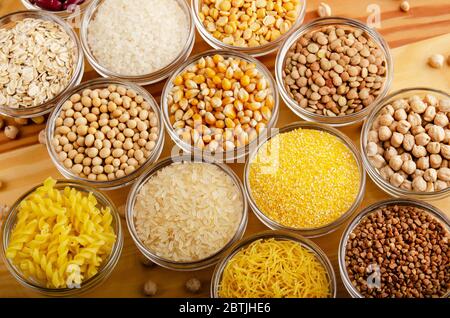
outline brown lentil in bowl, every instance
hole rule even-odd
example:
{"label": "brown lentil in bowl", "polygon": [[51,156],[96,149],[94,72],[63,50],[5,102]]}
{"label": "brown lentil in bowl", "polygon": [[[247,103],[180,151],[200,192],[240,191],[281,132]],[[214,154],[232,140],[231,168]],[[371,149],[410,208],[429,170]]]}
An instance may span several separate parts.
{"label": "brown lentil in bowl", "polygon": [[390,200],[375,204],[367,208],[350,223],[342,238],[339,249],[339,262],[341,274],[346,288],[353,297],[384,298],[397,298],[412,297],[416,298],[433,297],[448,297],[450,286],[450,270],[449,266],[450,252],[449,246],[450,232],[448,219],[442,212],[430,205],[419,201],[407,200]]}
{"label": "brown lentil in bowl", "polygon": [[351,124],[362,120],[368,114],[368,109],[387,93],[392,78],[392,62],[387,45],[378,33],[359,22],[354,20],[341,18],[322,18],[302,27],[288,38],[285,42],[277,57],[276,68],[277,81],[283,98],[289,107],[298,115],[307,120],[321,122],[338,126]]}

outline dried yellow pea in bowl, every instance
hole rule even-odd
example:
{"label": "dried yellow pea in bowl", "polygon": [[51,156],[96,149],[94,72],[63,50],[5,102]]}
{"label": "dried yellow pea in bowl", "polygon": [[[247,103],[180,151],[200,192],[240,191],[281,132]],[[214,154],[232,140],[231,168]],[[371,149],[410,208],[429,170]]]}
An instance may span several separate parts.
{"label": "dried yellow pea in bowl", "polygon": [[110,199],[97,190],[83,183],[74,181],[57,181],[49,177],[45,182],[31,189],[15,202],[2,227],[2,240],[1,253],[7,268],[17,281],[26,287],[43,294],[51,296],[73,296],[96,287],[108,278],[118,262],[123,247],[123,237],[119,213]]}
{"label": "dried yellow pea in bowl", "polygon": [[275,51],[281,42],[300,26],[304,19],[306,8],[306,0],[192,0],[191,6],[193,11],[194,21],[200,34],[206,42],[216,49],[229,49],[255,56],[263,56]]}

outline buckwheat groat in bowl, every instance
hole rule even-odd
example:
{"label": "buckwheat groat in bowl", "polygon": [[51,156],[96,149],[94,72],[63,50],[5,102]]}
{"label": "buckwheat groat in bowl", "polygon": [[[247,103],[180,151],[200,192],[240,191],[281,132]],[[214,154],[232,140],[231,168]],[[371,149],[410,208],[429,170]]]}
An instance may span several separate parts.
{"label": "buckwheat groat in bowl", "polygon": [[145,168],[154,163],[160,156],[164,142],[164,135],[162,121],[158,105],[152,96],[144,89],[134,84],[117,80],[99,79],[86,82],[64,95],[48,121],[46,130],[47,146],[50,155],[58,170],[67,178],[84,181],[100,189],[113,189],[125,186],[133,182]]}
{"label": "buckwheat groat in bowl", "polygon": [[165,159],[150,168],[142,176],[135,184],[130,193],[127,201],[126,216],[128,228],[135,243],[144,256],[153,262],[167,268],[175,270],[197,270],[214,265],[231,245],[242,237],[247,224],[247,205],[241,182],[232,170],[226,165],[211,162],[191,156],[178,156]]}
{"label": "buckwheat groat in bowl", "polygon": [[373,106],[387,94],[390,86],[393,74],[393,65],[388,46],[381,36],[374,30],[355,20],[343,18],[321,18],[301,27],[286,40],[278,54],[276,64],[276,76],[282,98],[293,112],[305,120],[329,124],[335,126],[349,125],[363,120],[368,114]]}
{"label": "buckwheat groat in bowl", "polygon": [[362,132],[361,145],[364,163],[369,175],[378,186],[391,195],[398,197],[407,197],[424,200],[440,199],[450,196],[450,95],[442,91],[426,88],[410,88],[395,92],[384,99],[373,110],[366,121]]}
{"label": "buckwheat groat in bowl", "polygon": [[21,117],[25,118],[36,117],[50,112],[56,104],[59,97],[81,81],[84,68],[84,62],[81,46],[75,33],[68,23],[56,16],[42,11],[20,11],[0,18],[0,114],[12,117]]}
{"label": "buckwheat groat in bowl", "polygon": [[450,294],[450,276],[449,269],[450,251],[449,247],[450,231],[449,221],[443,212],[428,204],[420,201],[400,199],[395,199],[377,203],[368,207],[363,211],[352,221],[343,234],[339,248],[339,265],[341,275],[344,285],[353,298],[448,298]]}
{"label": "buckwheat groat in bowl", "polygon": [[93,0],[84,16],[80,33],[83,49],[90,63],[97,72],[105,77],[117,78],[145,85],[161,81],[168,76],[182,63],[188,58],[195,42],[195,28],[191,18],[191,12],[186,0]]}
{"label": "buckwheat groat in bowl", "polygon": [[266,55],[276,50],[284,40],[302,24],[306,9],[306,0],[215,0],[191,0],[191,4],[194,20],[198,31],[205,41],[216,49],[224,49],[249,54],[253,56],[261,56]]}

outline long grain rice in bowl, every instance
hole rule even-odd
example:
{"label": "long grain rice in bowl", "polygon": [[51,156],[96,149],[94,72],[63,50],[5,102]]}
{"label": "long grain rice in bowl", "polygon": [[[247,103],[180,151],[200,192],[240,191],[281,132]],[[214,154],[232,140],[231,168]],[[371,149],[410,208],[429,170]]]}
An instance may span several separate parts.
{"label": "long grain rice in bowl", "polygon": [[195,270],[211,266],[219,260],[223,252],[243,235],[247,222],[247,205],[241,183],[231,169],[224,165],[203,160],[193,160],[189,155],[164,159],[145,173],[135,185],[130,193],[127,204],[127,224],[133,239],[139,249],[148,259],[161,266],[176,270]]}

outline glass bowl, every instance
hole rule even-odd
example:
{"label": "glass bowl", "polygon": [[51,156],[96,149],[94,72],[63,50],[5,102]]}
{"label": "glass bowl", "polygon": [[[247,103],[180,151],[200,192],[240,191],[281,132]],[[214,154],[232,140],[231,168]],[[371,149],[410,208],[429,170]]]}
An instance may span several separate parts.
{"label": "glass bowl", "polygon": [[29,10],[34,10],[48,12],[56,15],[72,24],[74,28],[79,28],[81,17],[85,11],[87,7],[88,7],[91,0],[87,0],[83,3],[81,5],[77,5],[75,11],[70,11],[66,10],[60,11],[52,11],[43,9],[37,5],[33,4],[28,0],[21,0],[22,3],[25,8]]}
{"label": "glass bowl", "polygon": [[217,265],[214,271],[211,283],[211,289],[210,296],[213,298],[220,298],[219,293],[219,289],[224,269],[230,260],[242,249],[248,246],[252,243],[258,240],[273,239],[296,242],[314,254],[324,267],[326,269],[330,283],[331,293],[331,298],[336,298],[336,293],[337,291],[335,274],[331,263],[325,253],[313,242],[299,235],[284,231],[265,231],[250,236],[236,243],[226,254]]}
{"label": "glass bowl", "polygon": [[[341,225],[357,210],[361,203],[365,194],[366,176],[361,157],[357,149],[351,140],[344,134],[338,130],[329,126],[323,124],[304,122],[297,122],[281,128],[273,134],[263,143],[249,155],[244,172],[244,185],[249,204],[252,210],[260,221],[272,230],[283,230],[297,233],[303,236],[311,238],[322,236],[335,231]],[[260,210],[253,197],[249,177],[251,164],[263,144],[279,134],[290,132],[299,128],[317,130],[326,132],[336,137],[352,152],[358,167],[360,178],[360,183],[357,196],[351,207],[337,219],[331,223],[317,228],[306,228],[302,229],[285,226],[275,221],[270,218]]]}
{"label": "glass bowl", "polygon": [[[287,39],[286,39],[278,53],[276,61],[275,72],[277,81],[282,98],[290,109],[298,116],[307,121],[317,122],[327,124],[338,127],[345,126],[361,122],[367,116],[370,111],[380,100],[386,96],[390,88],[393,77],[393,60],[388,45],[378,32],[364,24],[356,20],[337,17],[317,19],[301,27]],[[290,95],[284,84],[283,73],[287,54],[289,50],[296,42],[299,38],[308,33],[324,27],[334,25],[343,26],[360,30],[375,42],[382,51],[386,60],[386,79],[384,83],[382,91],[378,97],[374,100],[372,104],[355,113],[347,115],[334,117],[317,114],[302,108]]]}
{"label": "glass bowl", "polygon": [[[203,269],[211,266],[217,263],[222,255],[232,244],[241,239],[245,231],[248,221],[248,208],[243,187],[240,180],[232,170],[227,165],[213,162],[200,158],[189,155],[170,157],[162,160],[146,171],[134,185],[129,193],[125,210],[127,226],[132,238],[140,252],[148,259],[154,263],[168,269],[179,271],[191,271]],[[134,219],[134,207],[137,196],[144,185],[157,173],[162,169],[174,163],[180,163],[187,162],[206,163],[215,165],[228,175],[233,180],[241,195],[243,203],[242,217],[236,232],[231,240],[223,248],[207,258],[191,262],[177,262],[160,257],[150,250],[145,245],[140,239],[135,228]]]}
{"label": "glass bowl", "polygon": [[104,194],[84,183],[76,181],[66,181],[58,180],[55,186],[56,189],[62,190],[66,187],[70,187],[84,193],[92,193],[97,200],[99,205],[105,207],[110,207],[112,218],[112,226],[117,237],[109,257],[104,262],[96,275],[85,281],[81,284],[81,288],[48,288],[24,276],[21,272],[10,260],[6,258],[6,252],[12,231],[14,227],[21,202],[25,199],[43,184],[34,187],[21,196],[12,206],[10,212],[6,218],[2,228],[2,245],[1,252],[4,263],[10,272],[20,284],[36,292],[53,297],[64,297],[75,296],[86,292],[98,286],[106,280],[111,274],[118,262],[120,257],[123,245],[123,235],[119,213],[113,202]]}
{"label": "glass bowl", "polygon": [[[46,143],[48,152],[54,164],[58,170],[65,178],[84,182],[103,190],[113,190],[127,186],[134,182],[146,168],[150,166],[157,161],[163,149],[165,134],[158,104],[150,93],[143,88],[135,84],[119,80],[109,79],[95,79],[83,83],[62,96],[57,106],[48,119],[46,129]],[[156,145],[146,163],[138,168],[130,174],[117,179],[106,181],[92,181],[81,177],[72,172],[72,170],[65,167],[59,159],[56,151],[52,144],[52,141],[55,135],[55,123],[66,101],[74,94],[79,93],[86,89],[106,88],[111,84],[133,89],[147,101],[158,118],[158,125],[159,129],[158,134],[159,138],[156,142]]]}
{"label": "glass bowl", "polygon": [[84,56],[82,50],[81,45],[75,32],[68,23],[59,17],[46,11],[41,11],[32,10],[28,11],[22,11],[16,12],[0,17],[0,29],[5,28],[10,28],[14,26],[16,22],[29,18],[45,20],[53,22],[57,24],[68,34],[75,44],[75,59],[74,72],[66,88],[52,99],[40,105],[26,108],[13,108],[2,106],[0,106],[0,114],[10,117],[21,118],[31,118],[40,116],[51,112],[62,95],[63,95],[81,82],[84,71]]}
{"label": "glass bowl", "polygon": [[[447,231],[450,231],[450,222],[447,216],[442,211],[427,203],[419,201],[406,199],[391,199],[376,203],[366,208],[357,215],[350,223],[345,230],[341,238],[338,253],[338,260],[341,278],[346,289],[353,298],[365,298],[356,288],[352,283],[348,275],[345,263],[346,247],[350,235],[353,231],[369,214],[378,209],[387,206],[395,205],[404,206],[413,206],[424,210],[427,212],[447,228]],[[450,295],[450,289],[449,291],[444,298],[448,298]]]}
{"label": "glass bowl", "polygon": [[193,23],[190,9],[185,0],[178,0],[180,6],[185,12],[189,22],[189,32],[187,40],[182,50],[176,58],[171,63],[164,67],[149,74],[135,76],[118,74],[108,69],[101,64],[93,54],[89,46],[88,35],[89,24],[95,16],[99,7],[102,5],[105,0],[92,0],[92,2],[86,10],[83,19],[80,31],[80,35],[82,47],[87,59],[91,65],[101,76],[109,78],[114,78],[136,83],[140,85],[147,85],[159,82],[165,79],[177,69],[182,62],[186,61],[192,51],[195,41],[195,28]]}
{"label": "glass bowl", "polygon": [[206,28],[201,21],[199,15],[201,8],[201,4],[202,0],[191,0],[192,15],[197,29],[202,38],[213,48],[221,50],[228,50],[236,52],[243,53],[256,57],[267,55],[277,50],[283,41],[297,29],[303,23],[306,11],[306,0],[301,0],[301,4],[297,7],[298,13],[297,18],[290,29],[284,34],[274,41],[257,47],[240,47],[226,44],[214,37]]}
{"label": "glass bowl", "polygon": [[[177,146],[187,153],[194,153],[196,156],[201,155],[216,161],[225,162],[232,162],[237,159],[243,159],[251,150],[257,146],[263,135],[268,133],[276,124],[279,114],[279,99],[277,86],[273,77],[267,67],[256,59],[244,54],[230,51],[220,50],[210,50],[194,56],[180,66],[171,76],[167,81],[161,95],[161,106],[163,114],[163,118],[166,129],[170,136]],[[174,86],[174,79],[187,68],[195,63],[202,58],[215,55],[216,53],[226,58],[232,57],[247,61],[256,65],[259,72],[261,72],[268,82],[272,90],[274,101],[274,106],[272,112],[272,116],[265,130],[254,140],[244,147],[239,147],[233,150],[213,153],[207,150],[202,150],[182,140],[178,135],[170,122],[170,118],[168,102],[169,95]]]}
{"label": "glass bowl", "polygon": [[423,96],[427,94],[432,94],[439,97],[450,99],[450,95],[446,92],[429,88],[415,87],[417,88],[409,88],[396,91],[380,101],[378,103],[373,109],[364,123],[361,134],[360,144],[364,166],[373,182],[381,189],[392,196],[400,198],[409,198],[421,200],[436,200],[445,198],[450,195],[450,187],[444,190],[433,192],[418,192],[399,188],[392,185],[381,177],[380,173],[378,171],[370,162],[367,153],[367,146],[369,137],[369,133],[375,121],[383,108],[395,100],[402,98],[407,98],[413,95]]}

